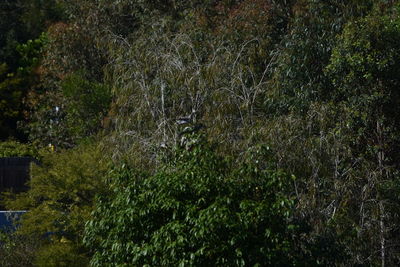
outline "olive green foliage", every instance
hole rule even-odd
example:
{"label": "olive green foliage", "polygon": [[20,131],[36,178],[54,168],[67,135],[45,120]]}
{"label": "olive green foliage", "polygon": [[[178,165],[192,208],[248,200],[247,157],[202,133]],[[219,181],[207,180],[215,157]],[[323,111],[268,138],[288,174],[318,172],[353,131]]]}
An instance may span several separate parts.
{"label": "olive green foliage", "polygon": [[80,253],[73,244],[68,243],[64,242],[56,242],[49,245],[45,245],[37,252],[33,263],[34,266],[47,267],[79,267],[88,266],[89,262],[88,263],[88,258],[83,255],[80,255]]}
{"label": "olive green foliage", "polygon": [[71,135],[76,139],[92,135],[99,131],[101,127],[102,120],[107,114],[111,100],[111,95],[110,88],[104,84],[88,81],[83,74],[77,73],[78,74],[73,74],[64,80],[62,85],[63,89],[63,93],[67,102],[65,107],[66,111],[66,125]]}
{"label": "olive green foliage", "polygon": [[28,156],[37,158],[38,157],[38,153],[37,149],[33,146],[29,144],[26,144],[20,143],[16,141],[7,141],[3,142],[0,142],[0,157],[21,157]]}
{"label": "olive green foliage", "polygon": [[315,258],[310,258],[297,247],[301,242],[294,237],[301,226],[293,220],[294,199],[291,194],[294,178],[275,168],[261,148],[249,154],[248,161],[236,164],[216,155],[209,145],[198,139],[196,144],[189,150],[178,150],[173,158],[154,174],[149,176],[124,166],[117,168],[110,172],[109,180],[114,193],[110,199],[99,195],[96,209],[91,220],[86,225],[85,243],[93,249],[94,255],[91,262],[93,266],[147,265],[168,266],[254,266],[288,266],[307,262],[317,264]]}
{"label": "olive green foliage", "polygon": [[43,266],[55,267],[62,266],[67,267],[71,266],[79,267],[88,265],[88,258],[81,255],[75,246],[69,242],[62,240],[61,242],[57,241],[53,241],[51,242],[42,236],[32,236],[22,235],[18,233],[0,233],[0,256],[0,266],[9,267],[22,266],[20,267]]}
{"label": "olive green foliage", "polygon": [[[27,238],[33,236],[44,237],[50,234],[50,242],[45,250],[41,247],[40,261],[45,262],[45,257],[55,258],[48,262],[58,262],[67,266],[63,262],[69,262],[69,256],[77,260],[85,255],[85,250],[80,246],[85,222],[90,216],[93,206],[94,194],[102,194],[107,191],[101,179],[107,169],[107,164],[100,150],[94,145],[83,145],[78,148],[60,153],[49,152],[41,157],[41,165],[32,167],[31,173],[30,190],[15,196],[11,195],[5,201],[6,208],[10,210],[30,210],[22,218],[21,224],[16,233]],[[65,253],[58,254],[65,247]],[[68,255],[67,250],[73,254]]]}
{"label": "olive green foliage", "polygon": [[15,234],[5,233],[0,232],[0,265],[4,267],[12,267],[19,266],[24,267],[33,266],[34,258],[38,248],[43,241],[39,238],[33,237],[29,237],[29,238]]}

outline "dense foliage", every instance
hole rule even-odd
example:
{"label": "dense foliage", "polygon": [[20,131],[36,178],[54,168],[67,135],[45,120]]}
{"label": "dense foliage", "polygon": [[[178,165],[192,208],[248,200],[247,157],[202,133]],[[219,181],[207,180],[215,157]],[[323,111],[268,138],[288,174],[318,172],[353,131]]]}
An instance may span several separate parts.
{"label": "dense foliage", "polygon": [[[93,0],[23,0],[0,3],[0,15],[6,14],[0,25],[0,140],[20,140],[23,144],[7,141],[0,144],[0,156],[33,155],[45,147],[42,166],[33,168],[30,191],[17,196],[7,195],[8,207],[33,210],[22,222],[16,236],[8,239],[8,243],[26,236],[27,248],[34,235],[54,232],[54,236],[27,255],[33,255],[30,264],[46,266],[46,259],[59,255],[49,265],[72,265],[79,262],[96,265],[208,265],[237,266],[254,264],[267,265],[307,265],[396,266],[400,264],[400,179],[400,118],[399,114],[400,4],[398,0],[254,0],[182,1],[125,0],[117,1]],[[200,146],[194,137],[201,130],[207,140]],[[268,152],[254,155],[254,147],[268,147]],[[98,146],[90,145],[95,139]]]}
{"label": "dense foliage", "polygon": [[35,147],[31,145],[22,143],[15,141],[10,140],[5,142],[0,142],[0,157],[30,157],[37,158],[39,157],[39,153]]}
{"label": "dense foliage", "polygon": [[296,250],[295,234],[299,226],[293,219],[294,202],[290,192],[292,179],[281,171],[257,166],[251,160],[234,168],[232,164],[217,156],[204,144],[197,144],[189,151],[183,150],[156,173],[150,176],[131,170],[125,166],[111,171],[110,186],[114,192],[111,198],[99,197],[97,208],[86,228],[85,242],[93,248],[92,266],[148,265],[167,266],[205,266],[214,264],[228,266],[271,266],[294,265],[299,262],[314,261],[305,257]]}
{"label": "dense foliage", "polygon": [[18,0],[14,1],[2,1],[0,4],[0,15],[2,19],[0,23],[0,124],[0,141],[11,137],[15,137],[22,140],[26,140],[26,135],[23,130],[17,128],[18,123],[27,119],[29,110],[29,106],[26,102],[27,97],[31,92],[37,88],[39,78],[37,73],[38,61],[41,56],[41,48],[43,44],[43,38],[41,38],[41,34],[46,28],[48,24],[57,20],[62,17],[62,11],[57,1],[53,0],[47,1],[27,0]]}
{"label": "dense foliage", "polygon": [[[80,266],[87,260],[86,251],[81,243],[84,225],[93,208],[94,194],[104,194],[106,189],[102,179],[106,172],[108,165],[96,145],[84,145],[78,148],[60,153],[48,152],[42,152],[40,166],[34,165],[31,171],[32,178],[29,183],[30,191],[19,194],[16,198],[9,194],[5,202],[6,207],[13,210],[29,210],[22,218],[23,222],[17,232],[17,236],[25,236],[29,239],[39,240],[36,248],[39,252],[31,260],[31,264],[35,260],[47,264],[43,266]],[[21,241],[21,246],[25,245]]]}

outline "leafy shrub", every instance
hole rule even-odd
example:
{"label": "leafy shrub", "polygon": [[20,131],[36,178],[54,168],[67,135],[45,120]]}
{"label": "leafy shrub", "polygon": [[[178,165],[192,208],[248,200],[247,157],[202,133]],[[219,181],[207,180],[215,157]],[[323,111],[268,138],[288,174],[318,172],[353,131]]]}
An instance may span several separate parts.
{"label": "leafy shrub", "polygon": [[294,202],[289,192],[292,178],[287,174],[269,167],[265,157],[260,157],[258,162],[244,162],[235,168],[233,163],[216,155],[207,144],[198,144],[188,150],[179,151],[173,160],[151,176],[133,170],[124,165],[111,171],[109,179],[114,192],[113,196],[109,198],[99,196],[93,218],[87,223],[84,242],[95,252],[91,262],[92,266],[120,266],[124,265],[147,266],[248,266],[274,266],[293,265],[297,262],[312,261],[312,257],[306,260],[296,248],[294,237],[299,225],[292,219]]}
{"label": "leafy shrub", "polygon": [[[46,252],[38,245],[40,252],[40,258],[42,263],[47,254],[49,262],[58,262],[62,267],[67,256],[56,256],[56,251],[63,250],[62,247],[68,245],[65,251],[71,251],[70,258],[77,258],[84,257],[85,251],[81,244],[85,221],[89,219],[93,206],[94,194],[106,194],[107,190],[102,180],[108,167],[105,159],[96,144],[88,144],[60,153],[48,153],[43,155],[40,166],[33,166],[31,173],[30,190],[16,195],[8,195],[5,201],[5,205],[8,210],[29,210],[22,216],[21,224],[16,233],[27,238],[31,236],[41,238],[48,236],[49,240],[46,250],[51,250]],[[67,244],[60,244],[61,240]]]}
{"label": "leafy shrub", "polygon": [[20,143],[16,141],[11,140],[9,141],[0,142],[0,157],[23,157],[25,156],[38,157],[38,152],[34,146],[27,144]]}

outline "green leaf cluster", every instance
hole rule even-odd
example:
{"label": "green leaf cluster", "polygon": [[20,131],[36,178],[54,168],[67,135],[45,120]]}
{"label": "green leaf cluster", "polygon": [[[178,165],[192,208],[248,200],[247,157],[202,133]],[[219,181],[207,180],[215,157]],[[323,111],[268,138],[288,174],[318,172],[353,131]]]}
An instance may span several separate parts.
{"label": "green leaf cluster", "polygon": [[38,158],[39,156],[38,150],[33,146],[29,144],[19,143],[20,142],[9,140],[11,141],[8,141],[0,142],[0,157],[25,157],[29,156],[34,158]]}
{"label": "green leaf cluster", "polygon": [[[173,161],[167,163],[152,175],[139,172],[124,165],[111,171],[108,179],[114,192],[111,198],[99,196],[92,218],[86,225],[84,242],[95,252],[91,261],[92,266],[120,266],[124,265],[159,266],[210,266],[214,265],[229,266],[290,266],[298,263],[313,262],[313,258],[307,259],[297,246],[295,236],[301,224],[293,220],[294,200],[290,192],[294,178],[279,170],[271,168],[260,168],[261,165],[251,161],[240,163],[235,163],[217,155],[208,144],[198,144],[188,150],[177,151]],[[267,159],[260,154],[257,158],[260,162]]]}
{"label": "green leaf cluster", "polygon": [[[31,167],[31,179],[29,183],[30,190],[17,195],[9,194],[5,196],[5,205],[8,210],[29,210],[22,217],[21,225],[15,234],[26,238],[35,237],[42,240],[38,245],[37,260],[43,263],[47,261],[49,265],[39,265],[43,266],[67,266],[62,262],[69,262],[68,258],[77,259],[88,257],[81,243],[85,221],[89,219],[93,206],[94,196],[108,191],[102,179],[106,172],[108,165],[97,145],[93,144],[87,144],[71,150],[60,153],[48,152],[42,155],[40,164]],[[72,265],[77,267],[78,260]]]}

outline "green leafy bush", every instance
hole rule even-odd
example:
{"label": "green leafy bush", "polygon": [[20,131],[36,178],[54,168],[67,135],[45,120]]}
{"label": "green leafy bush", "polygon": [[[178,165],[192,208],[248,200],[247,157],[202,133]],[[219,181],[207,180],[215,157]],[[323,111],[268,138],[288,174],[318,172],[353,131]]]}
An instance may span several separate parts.
{"label": "green leafy bush", "polygon": [[37,149],[33,146],[28,144],[18,143],[20,142],[9,140],[11,141],[0,142],[0,157],[22,157],[27,156],[34,157],[38,157],[38,153]]}
{"label": "green leafy bush", "polygon": [[[86,250],[81,245],[85,221],[89,219],[93,206],[94,194],[106,194],[107,189],[102,181],[108,167],[107,161],[96,144],[88,144],[60,153],[49,152],[42,156],[41,165],[32,167],[29,191],[15,195],[10,194],[6,196],[5,205],[8,210],[29,210],[21,219],[21,223],[16,233],[27,238],[35,237],[42,238],[49,236],[49,241],[45,249],[38,245],[40,259],[43,263],[48,255],[48,261],[59,263],[62,267],[67,256],[57,255],[57,251],[63,250],[72,252],[68,257],[75,258],[85,257]],[[57,266],[56,263],[48,266]]]}
{"label": "green leafy bush", "polygon": [[290,194],[290,186],[293,178],[282,172],[269,167],[265,157],[259,157],[259,161],[242,163],[235,167],[233,163],[216,155],[208,145],[198,144],[188,150],[179,151],[173,160],[151,176],[135,171],[124,165],[111,171],[109,179],[115,194],[110,198],[99,196],[93,218],[87,223],[85,233],[85,243],[95,252],[90,264],[94,266],[120,266],[124,265],[145,266],[284,266],[293,265],[297,262],[312,262],[312,258],[302,258],[303,254],[296,247],[295,234],[299,227],[293,219],[294,201]]}

